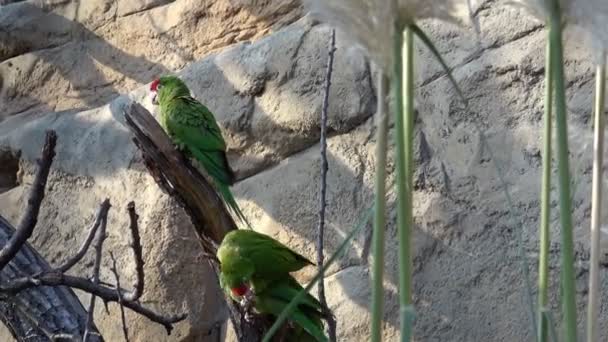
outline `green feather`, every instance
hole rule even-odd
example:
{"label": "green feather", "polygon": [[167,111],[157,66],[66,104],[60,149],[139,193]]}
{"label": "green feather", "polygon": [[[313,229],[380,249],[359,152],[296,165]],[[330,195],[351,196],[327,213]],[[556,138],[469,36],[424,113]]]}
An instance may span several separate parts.
{"label": "green feather", "polygon": [[185,83],[175,76],[165,76],[160,78],[159,87],[157,96],[161,110],[160,121],[161,125],[176,145],[196,159],[214,181],[216,188],[225,204],[239,220],[251,227],[237,203],[229,188],[234,182],[234,175],[228,163],[226,156],[226,144],[214,116],[208,108],[190,96],[190,92]]}
{"label": "green feather", "polygon": [[[266,235],[250,230],[233,230],[226,235],[218,249],[217,256],[220,263],[220,283],[225,292],[238,302],[231,290],[244,284],[248,284],[255,295],[254,306],[258,312],[278,316],[300,291],[303,287],[288,273],[293,272],[313,263],[301,255],[293,251],[278,241]],[[290,340],[297,341],[327,341],[323,328],[322,319],[328,310],[321,305],[318,300],[307,293],[301,300],[295,310],[290,314],[289,319],[299,327]],[[298,338],[298,331],[302,338]]]}
{"label": "green feather", "polygon": [[[265,290],[261,293],[256,293],[255,300],[255,309],[262,313],[269,313],[275,316],[279,315],[303,287],[292,277],[288,275],[286,278],[277,281],[267,286]],[[298,305],[296,309],[290,313],[289,319],[299,326],[317,341],[329,341],[324,333],[321,318],[323,315],[321,308],[321,304],[313,297],[308,293]]]}
{"label": "green feather", "polygon": [[251,263],[254,268],[254,275],[260,278],[270,279],[271,280],[299,270],[306,266],[314,264],[306,258],[290,249],[278,241],[264,234],[259,233],[252,230],[245,230],[241,229],[229,232],[224,238],[217,252],[218,259],[222,265],[235,260],[242,260]]}

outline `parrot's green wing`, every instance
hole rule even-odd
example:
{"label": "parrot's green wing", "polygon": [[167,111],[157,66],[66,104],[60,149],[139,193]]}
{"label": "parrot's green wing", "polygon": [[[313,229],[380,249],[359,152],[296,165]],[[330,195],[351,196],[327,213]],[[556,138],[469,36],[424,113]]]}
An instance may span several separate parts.
{"label": "parrot's green wing", "polygon": [[288,273],[297,271],[306,266],[315,264],[306,258],[290,249],[278,241],[264,234],[259,233],[252,230],[235,230],[228,233],[223,240],[222,245],[227,246],[236,247],[232,249],[238,253],[238,257],[249,259],[255,266],[255,272],[257,277],[263,277],[274,278],[278,276],[282,276]]}
{"label": "parrot's green wing", "polygon": [[203,105],[190,97],[182,96],[172,101],[164,108],[165,112],[167,129],[178,143],[186,147],[189,152],[198,160],[213,179],[221,183],[228,185],[233,184],[233,176],[228,164],[225,153],[226,149],[226,145],[218,125],[212,113]]}
{"label": "parrot's green wing", "polygon": [[238,217],[242,221],[251,226],[240,209],[229,188],[234,182],[234,175],[228,163],[226,156],[226,144],[215,118],[209,109],[199,102],[189,96],[180,96],[173,100],[162,108],[166,129],[177,144],[186,148],[189,153],[201,164],[209,175],[214,179],[216,187],[222,198],[228,206]]}
{"label": "parrot's green wing", "polygon": [[[259,294],[256,294],[255,302],[255,306],[257,310],[263,313],[269,313],[275,316],[279,316],[285,308],[303,287],[291,276],[287,276],[284,280],[277,281],[266,287],[266,290]],[[292,312],[289,317],[291,321],[297,324],[318,341],[329,341],[323,331],[323,326],[320,318],[322,315],[320,311],[321,306],[317,300],[309,294],[307,294]]]}

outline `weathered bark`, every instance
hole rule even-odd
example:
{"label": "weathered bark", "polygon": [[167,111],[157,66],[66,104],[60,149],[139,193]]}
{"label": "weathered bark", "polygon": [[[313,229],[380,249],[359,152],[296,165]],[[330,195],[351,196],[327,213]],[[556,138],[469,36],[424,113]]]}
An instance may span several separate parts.
{"label": "weathered bark", "polygon": [[[206,253],[213,259],[217,247],[221,242],[226,233],[237,228],[232,217],[214,188],[196,168],[192,166],[174,146],[172,142],[153,116],[141,105],[134,103],[125,115],[126,121],[134,136],[134,141],[142,153],[146,166],[160,187],[177,200],[191,218],[196,233]],[[246,321],[244,310],[229,298],[227,302],[232,322],[240,341],[247,342],[256,342],[261,341],[264,333],[267,329],[269,321],[267,316],[255,315]],[[212,265],[217,274],[217,264],[214,260]]]}
{"label": "weathered bark", "polygon": [[[38,341],[50,341],[59,336],[70,336],[77,340],[81,340],[84,332],[87,317],[87,313],[76,295],[70,288],[63,286],[40,286],[27,289],[13,296],[8,296],[6,300],[0,302],[0,318],[11,331],[17,340]],[[5,283],[13,279],[32,275],[51,270],[49,265],[34,249],[31,245],[26,242],[16,255],[0,273],[0,283]],[[15,230],[7,220],[0,216],[0,246],[6,244],[10,237],[14,234]],[[89,341],[102,341],[102,338],[97,335],[92,335]]]}

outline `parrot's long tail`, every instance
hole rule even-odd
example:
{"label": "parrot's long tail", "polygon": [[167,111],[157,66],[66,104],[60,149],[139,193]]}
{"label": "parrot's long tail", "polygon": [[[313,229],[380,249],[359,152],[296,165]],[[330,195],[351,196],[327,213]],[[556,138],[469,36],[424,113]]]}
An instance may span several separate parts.
{"label": "parrot's long tail", "polygon": [[189,150],[212,178],[221,197],[229,209],[239,220],[247,225],[251,230],[251,226],[239,207],[228,186],[234,182],[234,176],[229,166],[224,152],[205,152],[195,148]]}
{"label": "parrot's long tail", "polygon": [[252,229],[251,225],[241,210],[233,196],[230,190],[228,185],[220,183],[221,182],[216,182],[218,190],[223,200],[232,213],[242,222],[246,224],[249,229]]}

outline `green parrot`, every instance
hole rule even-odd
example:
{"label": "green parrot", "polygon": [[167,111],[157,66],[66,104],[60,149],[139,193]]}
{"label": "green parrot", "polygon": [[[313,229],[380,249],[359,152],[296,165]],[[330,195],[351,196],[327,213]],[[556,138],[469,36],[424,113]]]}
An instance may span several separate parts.
{"label": "green parrot", "polygon": [[[278,316],[303,287],[288,273],[299,270],[305,266],[314,264],[304,257],[298,254],[276,240],[270,237],[252,230],[234,230],[226,235],[218,249],[217,256],[220,263],[220,284],[222,288],[232,299],[245,305],[251,304],[255,310],[260,313]],[[306,294],[295,310],[290,314],[289,319],[297,325],[297,329],[301,329],[298,340],[295,335],[293,340],[309,341],[311,340],[322,341],[328,340],[324,333],[321,318],[326,317],[327,310],[311,294]]]}
{"label": "green parrot", "polygon": [[152,102],[160,106],[160,124],[180,150],[184,151],[195,158],[211,177],[223,200],[238,218],[249,226],[249,223],[240,209],[229,188],[234,182],[234,176],[226,157],[226,144],[214,116],[208,108],[190,96],[190,91],[184,82],[175,76],[163,76],[151,83],[150,89],[154,95]]}

